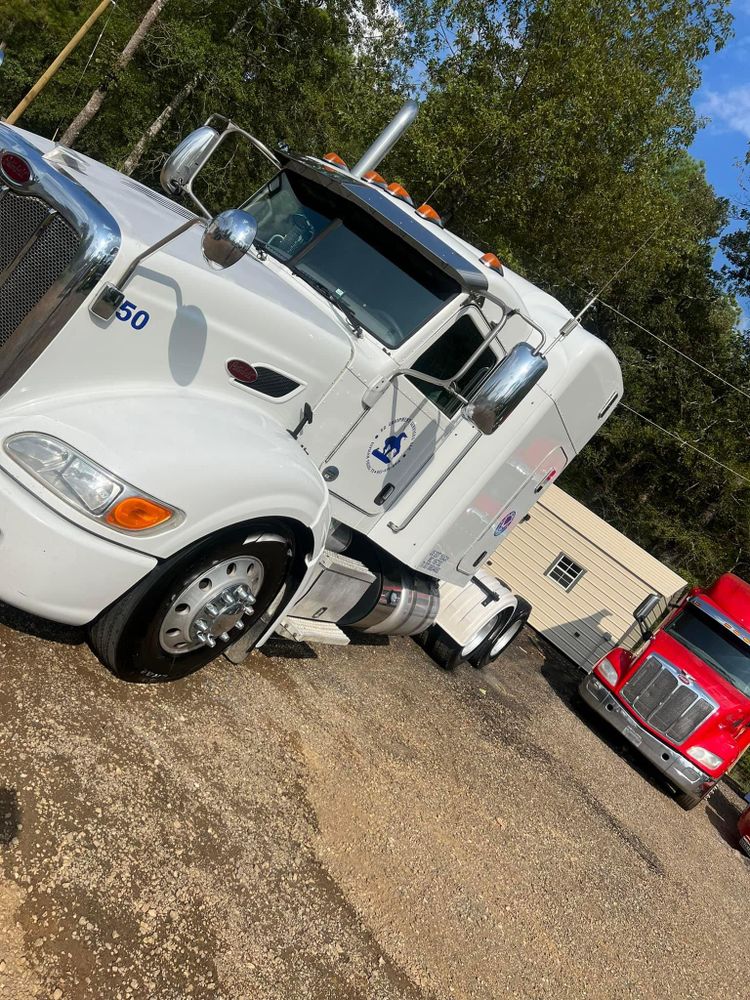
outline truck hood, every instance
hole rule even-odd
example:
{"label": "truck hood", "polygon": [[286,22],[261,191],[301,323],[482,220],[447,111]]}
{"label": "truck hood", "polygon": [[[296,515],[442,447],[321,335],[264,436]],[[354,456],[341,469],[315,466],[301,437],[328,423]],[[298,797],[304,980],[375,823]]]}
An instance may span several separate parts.
{"label": "truck hood", "polygon": [[[353,336],[342,315],[303,281],[274,260],[260,261],[252,253],[227,270],[215,270],[205,260],[201,251],[202,225],[198,224],[142,263],[125,288],[126,299],[150,316],[141,332],[121,316],[105,322],[80,309],[45,353],[53,353],[58,387],[64,384],[71,395],[99,388],[104,380],[170,389],[190,386],[197,391],[232,396],[244,392],[248,405],[261,406],[286,427],[297,425],[304,402],[314,407],[350,363],[353,352]],[[133,259],[196,216],[193,212],[137,182],[81,154],[20,130],[14,130],[39,150],[53,167],[90,192],[113,217],[121,231],[121,247],[104,280],[117,284]],[[13,405],[13,397],[22,393],[25,404],[50,392],[49,364],[32,366],[6,397],[6,405]],[[271,371],[268,394],[238,383],[228,375],[227,365],[232,359]],[[83,352],[91,324],[95,323],[93,348]],[[279,396],[279,382],[291,390]]]}

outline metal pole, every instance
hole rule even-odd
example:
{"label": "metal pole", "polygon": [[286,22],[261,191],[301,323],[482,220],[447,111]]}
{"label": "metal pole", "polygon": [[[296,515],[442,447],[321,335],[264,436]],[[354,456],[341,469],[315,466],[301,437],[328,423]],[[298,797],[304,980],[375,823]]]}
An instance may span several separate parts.
{"label": "metal pole", "polygon": [[351,172],[354,177],[361,177],[367,172],[374,169],[387,154],[413,121],[417,114],[419,109],[415,101],[410,100],[405,103],[397,114],[378,137],[366,151]]}
{"label": "metal pole", "polygon": [[21,116],[32,102],[41,92],[55,74],[66,59],[74,50],[94,24],[115,0],[101,0],[98,6],[53,62],[8,117],[4,120],[6,124],[14,124]]}

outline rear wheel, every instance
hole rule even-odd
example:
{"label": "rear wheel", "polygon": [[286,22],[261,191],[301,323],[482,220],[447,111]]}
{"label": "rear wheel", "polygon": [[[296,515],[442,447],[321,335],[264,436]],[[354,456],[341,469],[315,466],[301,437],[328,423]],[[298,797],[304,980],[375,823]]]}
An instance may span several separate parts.
{"label": "rear wheel", "polygon": [[519,597],[515,608],[505,610],[499,613],[490,632],[481,644],[469,658],[475,668],[480,669],[492,662],[509,646],[526,624],[532,609],[528,602]]}
{"label": "rear wheel", "polygon": [[95,653],[118,676],[131,681],[152,682],[174,680],[191,674],[220,655],[248,629],[257,641],[267,626],[264,615],[289,584],[294,558],[294,538],[289,530],[274,524],[258,524],[235,528],[196,544],[165,562],[99,616],[89,629],[89,641]]}

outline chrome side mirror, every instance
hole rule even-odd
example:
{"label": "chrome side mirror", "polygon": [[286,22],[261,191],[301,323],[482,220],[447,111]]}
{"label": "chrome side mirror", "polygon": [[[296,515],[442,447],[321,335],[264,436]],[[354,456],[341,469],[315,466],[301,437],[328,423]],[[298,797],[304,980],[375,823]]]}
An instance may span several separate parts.
{"label": "chrome side mirror", "polygon": [[547,359],[534,352],[529,342],[522,342],[515,345],[506,357],[491,374],[471,401],[464,407],[463,412],[479,431],[486,435],[493,434],[529,393],[548,369]]}
{"label": "chrome side mirror", "polygon": [[191,133],[182,140],[166,161],[161,171],[160,180],[163,189],[172,196],[185,192],[192,197],[192,183],[215,149],[221,138],[220,133],[212,127],[204,125]]}
{"label": "chrome side mirror", "polygon": [[639,627],[643,639],[647,641],[652,638],[653,634],[648,626],[647,621],[649,617],[659,606],[662,599],[660,595],[655,593],[650,593],[633,612],[633,616]]}
{"label": "chrome side mirror", "polygon": [[231,209],[221,213],[207,226],[202,241],[202,248],[205,259],[213,266],[223,269],[235,264],[251,250],[257,231],[257,221],[251,214],[239,209]]}

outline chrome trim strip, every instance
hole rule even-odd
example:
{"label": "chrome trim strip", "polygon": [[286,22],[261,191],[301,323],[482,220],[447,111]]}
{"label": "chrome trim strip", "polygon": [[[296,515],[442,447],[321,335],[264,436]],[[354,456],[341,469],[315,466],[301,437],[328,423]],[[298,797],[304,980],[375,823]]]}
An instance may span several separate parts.
{"label": "chrome trim strip", "polygon": [[688,603],[691,603],[713,620],[720,624],[742,641],[750,646],[750,632],[723,615],[705,600],[696,596],[688,599]]}
{"label": "chrome trim strip", "polygon": [[39,356],[79,307],[113,262],[121,243],[121,234],[117,222],[98,200],[72,178],[63,174],[44,158],[40,151],[10,127],[0,124],[0,151],[8,151],[20,156],[28,162],[34,174],[32,181],[22,186],[15,185],[6,179],[5,184],[14,193],[39,197],[72,227],[80,238],[79,250],[49,290],[26,316],[3,347],[2,357],[10,360],[0,364],[0,395],[6,392]]}

